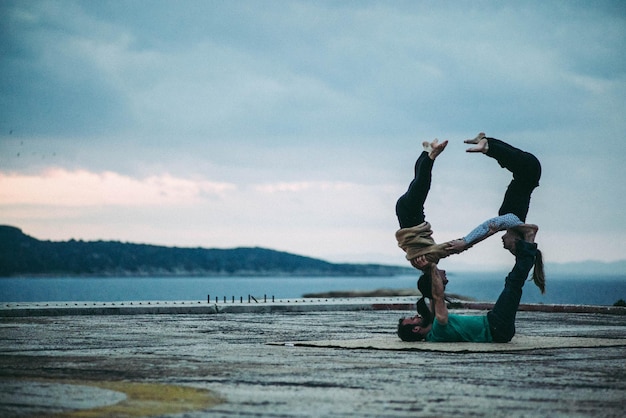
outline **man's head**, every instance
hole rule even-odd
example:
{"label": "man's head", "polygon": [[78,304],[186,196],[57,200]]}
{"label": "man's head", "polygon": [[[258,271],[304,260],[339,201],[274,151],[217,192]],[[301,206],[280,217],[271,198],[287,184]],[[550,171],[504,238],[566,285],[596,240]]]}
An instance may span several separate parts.
{"label": "man's head", "polygon": [[400,339],[408,342],[419,341],[423,340],[432,327],[432,324],[425,325],[423,324],[424,320],[420,315],[414,315],[416,316],[400,318],[398,325],[397,333]]}

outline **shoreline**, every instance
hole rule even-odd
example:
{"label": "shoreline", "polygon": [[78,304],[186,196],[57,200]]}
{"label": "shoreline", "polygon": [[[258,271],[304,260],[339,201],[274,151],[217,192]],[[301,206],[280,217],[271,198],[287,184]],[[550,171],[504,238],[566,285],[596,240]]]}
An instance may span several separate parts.
{"label": "shoreline", "polygon": [[[175,315],[179,314],[198,315],[229,313],[261,313],[355,311],[415,311],[415,298],[411,296],[397,297],[310,298],[300,298],[259,300],[227,299],[215,301],[136,301],[114,302],[48,302],[2,303],[0,307],[0,318],[69,316],[128,315]],[[618,306],[561,304],[530,304],[520,304],[519,311],[553,313],[584,313],[616,315],[621,316],[626,315],[626,307]],[[494,302],[453,300],[450,304],[450,309],[473,310],[485,311],[493,308]]]}

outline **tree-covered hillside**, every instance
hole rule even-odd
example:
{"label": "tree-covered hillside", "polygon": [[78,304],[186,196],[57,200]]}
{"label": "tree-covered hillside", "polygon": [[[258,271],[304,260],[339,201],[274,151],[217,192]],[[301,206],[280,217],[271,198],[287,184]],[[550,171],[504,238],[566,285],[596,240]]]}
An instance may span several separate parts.
{"label": "tree-covered hillside", "polygon": [[18,228],[10,226],[0,226],[0,277],[23,276],[121,276],[256,275],[327,276],[387,276],[410,273],[410,268],[369,264],[337,264],[303,256],[261,248],[208,249],[202,248],[183,248],[105,241],[95,241],[89,242],[72,240],[60,242],[38,240],[25,234]]}

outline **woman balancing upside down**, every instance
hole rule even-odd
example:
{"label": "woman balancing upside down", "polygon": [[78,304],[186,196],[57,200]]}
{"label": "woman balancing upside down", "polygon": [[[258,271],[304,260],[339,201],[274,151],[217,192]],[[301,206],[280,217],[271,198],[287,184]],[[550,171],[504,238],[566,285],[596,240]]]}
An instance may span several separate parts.
{"label": "woman balancing upside down", "polygon": [[[397,244],[407,253],[406,257],[414,267],[425,271],[418,282],[418,287],[423,296],[430,297],[431,283],[429,269],[424,269],[424,265],[417,261],[419,257],[435,265],[441,258],[464,251],[474,245],[499,231],[507,230],[507,234],[516,236],[522,233],[515,228],[524,225],[529,207],[531,193],[537,186],[542,171],[539,162],[532,154],[522,151],[494,138],[487,138],[483,132],[475,138],[464,141],[477,146],[468,149],[467,152],[482,152],[497,160],[500,165],[513,173],[513,179],[506,192],[498,217],[487,220],[469,233],[466,237],[442,244],[436,244],[432,236],[431,226],[425,219],[424,204],[430,188],[432,168],[435,160],[446,148],[448,141],[440,143],[436,140],[430,143],[426,142],[422,144],[424,149],[415,164],[414,175],[406,193],[399,198],[396,204],[396,214],[401,227],[396,233]],[[536,284],[544,293],[545,285],[541,252],[537,253],[533,278]],[[447,282],[444,270],[439,270],[445,286]],[[422,310],[425,306],[422,298],[421,302]]]}
{"label": "woman balancing upside down", "polygon": [[407,254],[406,258],[413,264],[414,260],[423,255],[431,262],[436,264],[440,258],[446,257],[450,254],[447,250],[448,244],[436,244],[433,238],[430,224],[425,220],[424,205],[427,196],[430,189],[433,164],[438,155],[442,153],[448,144],[447,140],[439,144],[437,139],[430,143],[423,142],[424,151],[420,155],[414,166],[414,177],[405,193],[396,202],[396,214],[401,228],[396,233],[398,244]]}
{"label": "woman balancing upside down", "polygon": [[[523,235],[522,230],[535,226],[526,225],[523,229],[529,209],[531,196],[534,189],[539,186],[539,182],[541,175],[541,164],[533,154],[523,151],[497,139],[487,137],[481,132],[475,138],[466,140],[463,142],[476,145],[466,150],[471,153],[483,153],[495,159],[501,167],[509,170],[514,177],[508,186],[501,206],[498,212],[499,216],[485,221],[464,237],[450,242],[448,249],[450,253],[459,253],[466,250],[499,231],[506,230],[503,240],[506,249],[512,251],[507,246],[511,238],[521,239]],[[543,269],[543,260],[541,251],[537,249],[532,279],[543,294],[545,292],[545,279]]]}
{"label": "woman balancing upside down", "polygon": [[[426,304],[425,296],[432,300],[431,286],[432,280],[431,273],[432,269],[420,264],[420,260],[425,260],[436,269],[436,265],[439,259],[449,256],[448,244],[436,244],[432,236],[431,226],[425,219],[424,204],[430,188],[432,168],[435,160],[444,150],[448,144],[447,140],[439,144],[437,139],[430,143],[423,142],[424,151],[420,155],[414,166],[414,177],[405,193],[396,202],[396,214],[401,228],[395,233],[398,244],[406,253],[406,257],[414,267],[423,271],[417,285],[422,297],[417,301],[416,306],[418,312],[425,324],[429,324],[432,319],[431,311]],[[444,286],[447,282],[445,271],[439,270]]]}

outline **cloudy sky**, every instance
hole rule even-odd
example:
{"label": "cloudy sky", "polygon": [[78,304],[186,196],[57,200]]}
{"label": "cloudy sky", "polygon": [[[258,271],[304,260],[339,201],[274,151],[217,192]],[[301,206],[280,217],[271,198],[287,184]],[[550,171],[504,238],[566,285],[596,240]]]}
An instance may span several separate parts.
{"label": "cloudy sky", "polygon": [[[423,140],[448,139],[451,144],[435,165],[433,184],[425,210],[438,242],[460,237],[483,220],[495,215],[511,175],[486,156],[466,153],[463,141],[482,131],[536,154],[544,168],[540,186],[533,195],[528,221],[540,225],[538,240],[548,262],[626,259],[626,4],[622,1],[455,1],[4,1],[0,2],[0,223],[16,226],[39,240],[106,240],[190,247],[261,246],[334,261],[406,264],[396,241],[395,199],[405,191]],[[495,236],[473,250],[445,261],[447,269],[501,267],[512,262]]]}

